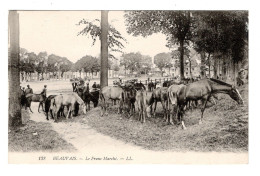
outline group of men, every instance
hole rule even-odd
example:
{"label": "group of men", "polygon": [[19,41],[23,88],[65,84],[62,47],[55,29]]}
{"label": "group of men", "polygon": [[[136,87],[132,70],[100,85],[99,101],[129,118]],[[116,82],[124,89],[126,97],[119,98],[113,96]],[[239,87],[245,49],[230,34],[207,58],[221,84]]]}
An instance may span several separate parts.
{"label": "group of men", "polygon": [[[33,94],[33,89],[29,86],[31,85],[27,85],[27,86],[26,90],[23,86],[23,89],[21,86],[21,89],[24,93],[25,95],[32,94]],[[42,94],[45,98],[47,95],[47,85],[44,85],[44,87],[40,94]]]}

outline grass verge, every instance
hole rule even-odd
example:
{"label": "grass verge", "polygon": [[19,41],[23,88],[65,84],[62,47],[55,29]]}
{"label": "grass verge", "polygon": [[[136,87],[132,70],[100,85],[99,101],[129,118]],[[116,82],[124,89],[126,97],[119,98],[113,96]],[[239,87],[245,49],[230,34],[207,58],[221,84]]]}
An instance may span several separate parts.
{"label": "grass verge", "polygon": [[99,132],[117,139],[140,146],[146,149],[161,151],[167,150],[168,151],[195,151],[206,152],[210,151],[225,152],[248,152],[248,86],[246,85],[240,88],[240,92],[245,102],[245,104],[242,108],[227,95],[220,95],[216,105],[206,108],[204,115],[203,124],[199,125],[198,122],[201,114],[200,109],[194,109],[196,110],[186,112],[185,117],[185,123],[188,130],[182,130],[180,126],[173,125],[168,125],[163,121],[162,116],[163,116],[161,106],[157,107],[157,114],[155,118],[147,119],[147,123],[143,124],[137,121],[137,114],[130,119],[116,114],[116,108],[114,107],[109,110],[109,116],[100,117],[100,109],[98,108],[92,109],[87,115],[88,124]]}
{"label": "grass verge", "polygon": [[57,132],[53,130],[51,124],[43,122],[35,122],[29,119],[29,115],[27,111],[22,110],[23,126],[21,127],[14,128],[9,130],[8,135],[8,146],[9,152],[63,152],[67,151],[69,152],[76,151],[75,147],[71,144],[67,142],[63,139],[60,136]]}

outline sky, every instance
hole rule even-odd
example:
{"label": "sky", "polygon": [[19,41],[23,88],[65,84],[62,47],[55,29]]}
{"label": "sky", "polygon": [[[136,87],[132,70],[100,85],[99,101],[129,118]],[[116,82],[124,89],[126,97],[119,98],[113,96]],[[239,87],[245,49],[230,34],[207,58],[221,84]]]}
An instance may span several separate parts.
{"label": "sky", "polygon": [[[84,18],[89,21],[96,19],[100,19],[101,13],[100,11],[19,11],[20,21],[20,47],[26,49],[30,52],[34,52],[37,54],[42,51],[45,51],[49,54],[55,54],[62,57],[66,57],[73,62],[75,62],[82,57],[86,55],[99,56],[100,52],[100,43],[98,40],[93,47],[92,42],[92,38],[85,36],[77,36],[78,32],[82,30],[85,26],[81,25],[75,25]],[[126,27],[124,23],[124,11],[109,11],[108,16],[108,20],[127,40],[123,52],[127,53],[132,52],[139,52],[144,55],[149,55],[153,57],[157,54],[163,52],[167,52],[171,51],[166,47],[166,36],[163,34],[154,34],[145,38],[143,37],[135,37],[126,33]],[[119,53],[114,55],[118,57],[122,54]]]}

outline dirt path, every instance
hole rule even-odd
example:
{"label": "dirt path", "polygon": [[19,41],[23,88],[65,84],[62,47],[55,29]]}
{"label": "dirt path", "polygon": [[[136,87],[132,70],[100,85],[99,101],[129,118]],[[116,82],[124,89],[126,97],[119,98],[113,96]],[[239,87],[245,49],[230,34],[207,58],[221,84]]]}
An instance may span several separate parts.
{"label": "dirt path", "polygon": [[[50,123],[55,131],[60,134],[63,139],[70,143],[78,150],[76,154],[85,154],[82,156],[91,158],[94,157],[98,157],[102,158],[107,157],[115,157],[118,159],[112,162],[113,163],[155,163],[153,164],[159,163],[170,164],[176,163],[180,164],[197,163],[197,164],[202,163],[202,164],[206,163],[210,164],[211,163],[217,164],[218,163],[244,163],[247,158],[247,154],[243,154],[231,153],[228,154],[224,153],[188,153],[166,152],[161,152],[146,150],[140,147],[134,146],[133,144],[125,143],[121,141],[117,140],[99,133],[87,125],[87,120],[86,120],[82,116],[72,119],[64,120],[58,123],[54,123],[53,120],[46,121],[45,116],[43,112],[39,113],[38,114],[37,109],[38,103],[32,103],[32,109],[34,113],[30,113],[31,120],[38,122],[45,122]],[[94,163],[111,163],[112,161],[103,160],[101,161],[94,161]],[[126,160],[127,157],[131,157],[132,160]],[[216,154],[219,156],[216,159]],[[86,163],[87,161],[83,162]]]}
{"label": "dirt path", "polygon": [[128,144],[122,142],[114,139],[108,136],[106,136],[97,132],[93,129],[88,126],[85,119],[84,118],[80,120],[80,123],[76,116],[74,119],[63,120],[62,122],[56,123],[52,120],[47,121],[45,116],[43,112],[39,113],[37,111],[37,103],[32,103],[32,111],[35,113],[30,113],[31,120],[32,120],[36,122],[46,122],[51,124],[54,130],[58,133],[68,142],[74,145],[76,149],[80,152],[89,151],[89,152],[102,151],[114,151],[118,149],[119,148],[124,152],[136,150],[141,150],[141,148]]}

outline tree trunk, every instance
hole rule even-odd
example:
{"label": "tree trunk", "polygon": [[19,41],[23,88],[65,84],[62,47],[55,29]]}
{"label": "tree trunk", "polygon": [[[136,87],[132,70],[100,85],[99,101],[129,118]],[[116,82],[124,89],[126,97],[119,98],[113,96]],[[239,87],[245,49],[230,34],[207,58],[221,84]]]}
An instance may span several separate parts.
{"label": "tree trunk", "polygon": [[213,57],[214,61],[214,65],[213,69],[214,73],[214,77],[216,80],[217,76],[218,64],[218,60],[215,53],[214,53]]}
{"label": "tree trunk", "polygon": [[9,28],[10,46],[10,50],[8,60],[8,70],[9,90],[9,127],[16,127],[22,125],[21,109],[20,100],[20,83],[19,62],[19,16],[17,12],[18,11],[9,11]]}
{"label": "tree trunk", "polygon": [[181,40],[180,43],[180,77],[182,81],[184,78],[184,40]]}
{"label": "tree trunk", "polygon": [[125,66],[125,78],[126,76],[126,64]]}
{"label": "tree trunk", "polygon": [[227,66],[226,62],[226,58],[224,56],[222,64],[222,78],[225,82],[227,79],[227,71],[226,66]]}
{"label": "tree trunk", "polygon": [[237,84],[236,77],[237,79],[238,69],[238,65],[235,61],[233,67],[234,65],[234,73],[233,71],[234,75],[233,74],[234,77],[233,78],[235,87]]}
{"label": "tree trunk", "polygon": [[205,56],[206,58],[205,52],[201,52],[200,54],[201,58],[201,66],[200,71],[201,73],[200,74],[202,79],[205,78],[206,73],[205,75],[205,69],[204,71],[205,67]]}
{"label": "tree trunk", "polygon": [[191,63],[191,59],[189,59],[189,63],[190,71],[190,78],[192,78],[192,70]]}
{"label": "tree trunk", "polygon": [[108,84],[108,11],[101,11],[101,73],[100,82],[101,88],[107,86]]}
{"label": "tree trunk", "polygon": [[211,66],[210,57],[210,53],[209,52],[208,57],[209,71],[209,78],[211,78]]}

